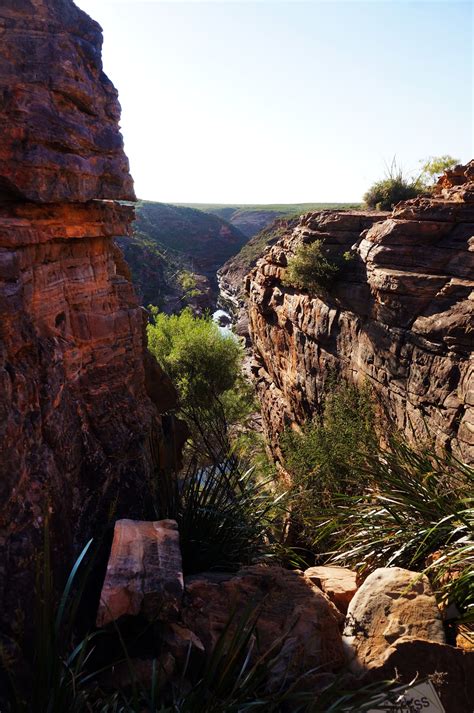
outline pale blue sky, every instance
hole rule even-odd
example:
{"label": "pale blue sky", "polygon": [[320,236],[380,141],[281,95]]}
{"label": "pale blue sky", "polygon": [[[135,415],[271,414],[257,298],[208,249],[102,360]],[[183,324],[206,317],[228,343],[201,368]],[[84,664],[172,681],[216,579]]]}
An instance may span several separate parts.
{"label": "pale blue sky", "polygon": [[104,27],[104,68],[118,89],[123,110],[122,127],[138,197],[167,202],[273,203],[280,202],[358,201],[369,184],[381,176],[394,154],[405,169],[417,169],[419,159],[448,152],[465,161],[473,157],[473,2],[449,0],[408,2],[404,0],[279,2],[275,0],[194,2],[150,0],[75,0]]}

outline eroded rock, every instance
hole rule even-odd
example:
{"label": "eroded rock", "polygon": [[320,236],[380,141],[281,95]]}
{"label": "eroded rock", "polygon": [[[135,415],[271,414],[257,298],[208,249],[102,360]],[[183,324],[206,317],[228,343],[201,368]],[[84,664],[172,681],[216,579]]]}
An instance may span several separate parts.
{"label": "eroded rock", "polygon": [[180,608],[183,591],[183,579],[181,554],[179,544],[179,534],[176,522],[172,520],[164,520],[151,522],[123,519],[116,522],[113,541],[97,615],[97,626],[103,626],[126,615],[135,616],[141,613],[150,621],[157,619],[165,620],[175,617]]}
{"label": "eroded rock", "polygon": [[197,575],[186,579],[186,591],[182,613],[183,622],[203,641],[207,656],[213,650],[221,634],[231,618],[235,627],[243,615],[252,611],[259,614],[256,624],[255,654],[271,653],[270,659],[275,658],[271,666],[267,683],[268,689],[275,690],[289,685],[305,674],[312,673],[301,682],[302,687],[317,689],[319,683],[327,680],[327,675],[340,667],[344,661],[341,637],[339,629],[343,618],[340,613],[321,591],[300,573],[286,570],[279,567],[256,565],[242,570],[235,575]]}
{"label": "eroded rock", "polygon": [[419,639],[440,644],[445,644],[444,630],[439,610],[427,577],[398,567],[380,568],[369,575],[360,587],[349,604],[343,634],[343,641],[350,670],[356,673],[380,666],[389,654],[401,642]]}

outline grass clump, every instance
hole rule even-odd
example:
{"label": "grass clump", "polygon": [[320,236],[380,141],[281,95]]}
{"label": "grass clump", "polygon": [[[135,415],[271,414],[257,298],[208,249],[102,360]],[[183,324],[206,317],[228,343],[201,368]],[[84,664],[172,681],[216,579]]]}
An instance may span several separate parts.
{"label": "grass clump", "polygon": [[338,553],[334,558],[360,570],[369,572],[379,566],[399,566],[428,574],[443,608],[453,605],[451,612],[458,622],[472,627],[474,623],[474,469],[464,464],[448,452],[439,453],[430,445],[415,448],[397,435],[390,439],[389,447],[370,449],[357,469],[366,484],[363,494],[340,493],[320,520],[320,530],[315,529],[317,539],[326,539],[329,527],[336,541]]}
{"label": "grass clump", "polygon": [[426,186],[421,176],[411,179],[406,176],[394,159],[391,165],[387,170],[385,178],[376,182],[368,189],[363,198],[365,204],[369,209],[376,210],[391,210],[398,202],[408,200],[416,197],[426,191]]}

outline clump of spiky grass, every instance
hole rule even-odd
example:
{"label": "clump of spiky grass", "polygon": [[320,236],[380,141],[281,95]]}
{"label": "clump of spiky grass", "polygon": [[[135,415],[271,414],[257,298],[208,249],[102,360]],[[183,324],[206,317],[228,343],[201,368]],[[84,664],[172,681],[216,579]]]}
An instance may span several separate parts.
{"label": "clump of spiky grass", "polygon": [[343,562],[364,572],[382,566],[401,566],[428,574],[442,603],[446,608],[450,605],[459,622],[470,623],[474,622],[474,469],[447,452],[440,453],[430,446],[414,448],[400,437],[393,437],[388,448],[374,450],[366,455],[361,469],[367,485],[363,494],[354,496],[340,494],[335,498],[333,507],[321,513],[315,529],[316,540],[327,538],[328,531],[337,543],[330,557],[335,561]]}
{"label": "clump of spiky grass", "polygon": [[178,479],[173,475],[161,479],[157,489],[156,510],[158,517],[170,517],[178,521],[184,573],[189,574],[212,570],[233,571],[244,565],[263,559],[273,558],[281,549],[276,536],[276,523],[283,519],[286,493],[275,493],[272,478],[261,479],[257,477],[253,467],[247,468],[237,457],[231,455],[212,465],[202,466],[193,461],[183,478]]}

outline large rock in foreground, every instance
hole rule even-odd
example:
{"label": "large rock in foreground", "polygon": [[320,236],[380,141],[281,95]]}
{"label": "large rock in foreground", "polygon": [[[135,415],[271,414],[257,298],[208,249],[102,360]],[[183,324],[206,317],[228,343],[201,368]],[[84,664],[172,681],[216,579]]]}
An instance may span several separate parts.
{"label": "large rock in foreground", "polygon": [[256,565],[242,570],[235,575],[197,575],[187,579],[182,615],[185,625],[195,633],[204,645],[209,656],[230,619],[236,627],[242,617],[252,611],[257,612],[255,654],[269,654],[270,664],[267,686],[270,690],[285,689],[306,673],[300,685],[308,690],[316,690],[321,682],[327,682],[327,675],[343,666],[344,658],[340,630],[342,616],[321,591],[300,573],[273,566]]}
{"label": "large rock in foreground", "polygon": [[123,519],[116,522],[113,542],[101,595],[97,618],[97,626],[103,626],[126,615],[133,616],[143,614],[150,622],[156,619],[165,620],[172,619],[179,612],[184,587],[183,583],[182,564],[177,523],[172,520],[165,520],[152,522]]}
{"label": "large rock in foreground", "polygon": [[391,651],[401,642],[418,639],[441,644],[445,644],[445,636],[440,614],[427,577],[398,567],[391,568],[379,568],[369,575],[353,597],[348,608],[343,636],[343,640],[350,669],[355,673],[360,673],[367,669],[379,667]]}

